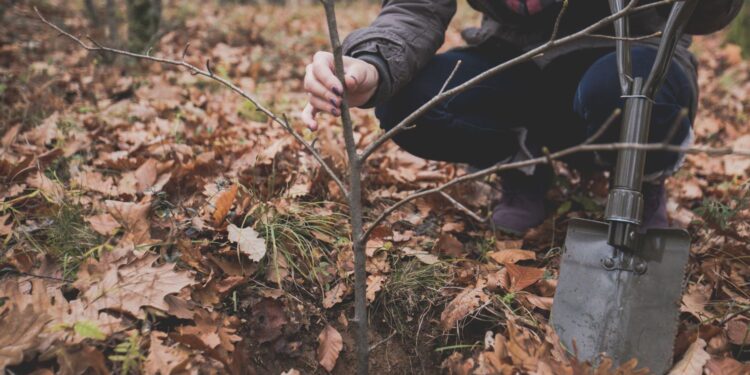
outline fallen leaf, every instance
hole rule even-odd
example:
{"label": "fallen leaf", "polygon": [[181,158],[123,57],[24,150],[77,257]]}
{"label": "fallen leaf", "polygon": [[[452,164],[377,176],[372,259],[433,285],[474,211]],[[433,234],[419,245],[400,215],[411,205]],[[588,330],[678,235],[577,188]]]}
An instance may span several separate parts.
{"label": "fallen leaf", "polygon": [[385,281],[385,277],[381,275],[369,275],[367,279],[367,284],[366,295],[368,302],[374,302],[377,292],[381,290],[384,282]]}
{"label": "fallen leaf", "polygon": [[709,285],[693,284],[688,287],[687,292],[683,295],[681,309],[682,312],[687,312],[701,320],[709,316],[704,307],[710,302],[710,300],[712,289]]}
{"label": "fallen leaf", "polygon": [[165,296],[178,292],[183,288],[194,283],[193,279],[187,272],[174,270],[176,264],[168,263],[156,266],[151,265],[158,259],[157,255],[148,254],[130,263],[119,267],[110,267],[104,275],[101,280],[91,285],[83,294],[85,301],[101,310],[106,309],[126,312],[134,316],[142,317],[146,315],[140,309],[147,306],[168,312],[169,306],[165,300]]}
{"label": "fallen leaf", "polygon": [[527,294],[523,296],[531,305],[542,310],[549,311],[551,310],[553,302],[553,297],[542,297],[535,295],[531,294]]}
{"label": "fallen leaf", "polygon": [[706,346],[706,342],[699,337],[688,349],[681,360],[672,368],[668,375],[702,375],[704,367],[711,357],[704,349]]}
{"label": "fallen leaf", "polygon": [[56,351],[57,362],[59,366],[58,374],[81,374],[104,375],[110,374],[103,353],[96,348],[88,345],[80,346],[65,346]]}
{"label": "fallen leaf", "polygon": [[414,250],[405,246],[401,251],[404,255],[409,256],[413,256],[417,258],[421,262],[428,265],[432,265],[438,263],[440,258],[423,250]]}
{"label": "fallen leaf", "polygon": [[318,337],[319,343],[317,354],[318,361],[321,365],[324,368],[329,372],[331,372],[335,366],[340,353],[343,347],[343,340],[341,335],[335,328],[330,325],[326,325],[326,326]]}
{"label": "fallen leaf", "polygon": [[148,218],[151,206],[150,198],[147,198],[140,202],[125,202],[109,200],[105,201],[105,205],[112,216],[124,227],[125,231],[124,237],[128,237],[136,245],[146,243],[151,240],[150,231],[150,226]]}
{"label": "fallen leaf", "polygon": [[515,264],[521,261],[528,260],[532,260],[536,259],[536,255],[533,251],[512,249],[510,250],[504,250],[492,252],[488,254],[489,257],[498,263],[504,265],[511,264]]}
{"label": "fallen leaf", "polygon": [[480,305],[488,301],[489,297],[483,290],[485,283],[480,280],[475,287],[467,287],[461,292],[449,303],[441,314],[441,325],[443,329],[447,331],[455,327],[456,323],[475,311]]}
{"label": "fallen leaf", "polygon": [[329,290],[325,292],[324,298],[322,304],[324,308],[329,309],[335,305],[343,301],[343,296],[348,292],[348,288],[344,282],[338,282],[334,287]]}
{"label": "fallen leaf", "polygon": [[13,222],[12,221],[8,224],[6,226],[6,223],[10,217],[10,214],[5,214],[7,215],[0,216],[0,235],[4,236],[12,233],[13,226]]}
{"label": "fallen leaf", "polygon": [[219,193],[216,199],[215,208],[212,217],[215,225],[220,225],[230,210],[237,195],[238,189],[238,185],[233,184],[230,188]]}
{"label": "fallen leaf", "polygon": [[726,328],[727,336],[732,344],[738,345],[742,346],[750,344],[750,326],[746,320],[738,319],[732,319],[726,324]]}
{"label": "fallen leaf", "polygon": [[463,253],[463,244],[453,236],[448,234],[444,234],[446,235],[441,235],[436,243],[435,247],[438,253],[455,258],[461,257]]}
{"label": "fallen leaf", "polygon": [[149,159],[139,166],[134,173],[134,175],[136,182],[136,188],[139,193],[144,191],[154,185],[157,180],[158,173],[157,166],[158,162],[154,159]]}
{"label": "fallen leaf", "polygon": [[211,350],[220,348],[229,352],[234,351],[234,344],[242,339],[236,335],[236,329],[228,318],[223,317],[219,312],[210,312],[201,309],[196,312],[194,326],[182,326],[178,327],[177,332],[173,337],[178,341],[187,345],[192,348],[196,348],[202,350]]}
{"label": "fallen leaf", "polygon": [[39,189],[46,198],[58,205],[64,203],[65,193],[65,188],[57,181],[52,180],[39,171],[37,174],[29,177],[25,182],[30,186]]}
{"label": "fallen leaf", "polygon": [[228,233],[228,240],[238,244],[238,248],[240,252],[246,255],[253,261],[258,262],[266,255],[266,247],[265,240],[259,237],[259,235],[252,227],[240,228],[232,224],[227,227]]}
{"label": "fallen leaf", "polygon": [[5,311],[0,317],[0,348],[0,373],[4,373],[7,366],[19,364],[23,361],[25,351],[37,348],[40,339],[39,335],[50,320],[49,316],[41,312],[35,310],[33,305],[27,305],[24,309],[20,309],[17,305],[11,304],[10,308]]}
{"label": "fallen leaf", "polygon": [[120,225],[111,214],[104,213],[104,214],[97,215],[85,218],[86,221],[90,223],[92,229],[98,233],[107,236],[114,234]]}
{"label": "fallen leaf", "polygon": [[543,277],[545,273],[544,269],[542,269],[531,267],[525,267],[512,264],[507,264],[506,267],[510,280],[510,292],[517,292],[523,290],[539,281]]}
{"label": "fallen leaf", "polygon": [[189,351],[177,345],[165,345],[164,342],[168,335],[166,333],[158,331],[152,331],[149,339],[150,343],[149,348],[149,352],[144,363],[144,368],[148,374],[155,374],[170,375],[174,369],[181,367],[188,361],[190,355]]}

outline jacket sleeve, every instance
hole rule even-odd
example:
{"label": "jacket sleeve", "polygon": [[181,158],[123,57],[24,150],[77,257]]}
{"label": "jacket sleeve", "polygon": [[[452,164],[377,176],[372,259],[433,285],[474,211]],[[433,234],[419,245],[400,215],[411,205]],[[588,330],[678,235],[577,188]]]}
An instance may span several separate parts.
{"label": "jacket sleeve", "polygon": [[379,71],[380,81],[376,95],[363,107],[371,107],[384,101],[391,97],[411,79],[433,56],[443,43],[446,29],[456,11],[456,0],[386,0],[380,13],[370,26],[357,30],[346,37],[343,43],[344,55],[362,59],[374,65]]}
{"label": "jacket sleeve", "polygon": [[[743,5],[743,0],[700,0],[696,10],[686,28],[686,33],[694,35],[703,35],[716,32],[727,26],[736,17]],[[670,6],[659,9],[663,16],[668,16],[672,6]]]}

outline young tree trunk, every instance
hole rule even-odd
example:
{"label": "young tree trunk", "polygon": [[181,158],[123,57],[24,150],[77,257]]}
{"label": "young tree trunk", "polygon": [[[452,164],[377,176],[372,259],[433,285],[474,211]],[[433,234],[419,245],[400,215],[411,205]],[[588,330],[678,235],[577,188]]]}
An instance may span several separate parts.
{"label": "young tree trunk", "polygon": [[739,45],[742,49],[745,57],[750,57],[750,4],[745,4],[743,8],[731,26],[727,37],[729,42]]}
{"label": "young tree trunk", "polygon": [[128,29],[128,43],[130,50],[139,52],[143,51],[147,48],[158,31],[161,19],[162,7],[161,0],[126,0],[127,7]]}

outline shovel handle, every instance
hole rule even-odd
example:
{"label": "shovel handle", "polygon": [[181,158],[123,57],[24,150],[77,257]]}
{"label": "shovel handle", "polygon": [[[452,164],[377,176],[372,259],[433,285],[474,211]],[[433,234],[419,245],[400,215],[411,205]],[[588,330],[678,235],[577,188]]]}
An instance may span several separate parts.
{"label": "shovel handle", "polygon": [[[621,142],[626,143],[644,144],[648,142],[648,138],[654,95],[662,85],[683,31],[700,0],[679,0],[673,7],[664,29],[654,64],[649,76],[645,81],[643,77],[632,78],[632,67],[630,55],[629,27],[627,18],[618,20],[615,25],[615,31],[618,38],[617,45],[618,69],[623,92],[626,99],[621,134]],[[614,180],[609,196],[605,217],[610,223],[609,244],[615,248],[634,249],[638,242],[638,227],[642,224],[643,208],[643,198],[641,193],[645,167],[646,151],[640,150],[619,150],[617,163],[614,173]],[[614,12],[624,8],[624,0],[610,0],[610,6]]]}

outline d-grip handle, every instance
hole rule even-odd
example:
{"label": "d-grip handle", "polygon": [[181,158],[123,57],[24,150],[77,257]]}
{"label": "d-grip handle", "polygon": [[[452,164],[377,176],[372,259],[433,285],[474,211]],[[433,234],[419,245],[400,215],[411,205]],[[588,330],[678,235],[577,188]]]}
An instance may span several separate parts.
{"label": "d-grip handle", "polygon": [[[631,77],[632,72],[630,54],[629,26],[627,17],[619,20],[614,24],[617,38],[617,48],[618,69],[624,96],[626,100],[620,137],[622,143],[644,144],[648,142],[649,131],[654,95],[662,85],[681,36],[699,0],[682,0],[675,3],[666,23],[653,67],[648,78],[644,81],[643,77]],[[638,244],[638,227],[642,224],[643,208],[642,186],[645,166],[646,150],[623,149],[619,151],[613,182],[610,190],[605,217],[610,223],[609,244],[616,248],[632,249]],[[613,13],[624,8],[624,0],[609,0]]]}

